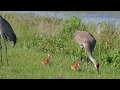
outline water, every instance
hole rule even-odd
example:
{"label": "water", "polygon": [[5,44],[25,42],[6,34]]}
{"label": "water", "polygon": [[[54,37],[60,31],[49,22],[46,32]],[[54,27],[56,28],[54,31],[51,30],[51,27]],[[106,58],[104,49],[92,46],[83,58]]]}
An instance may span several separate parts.
{"label": "water", "polygon": [[[114,25],[119,26],[120,22],[120,11],[105,11],[107,12],[103,11],[4,11],[6,12],[10,12],[25,13],[32,13],[36,15],[46,16],[50,17],[61,18],[65,19],[63,18],[68,18],[73,15],[76,15],[80,18],[82,18],[83,22],[87,23],[92,22],[97,23],[97,24],[101,22],[107,22],[114,23]],[[2,12],[4,12],[3,10]]]}

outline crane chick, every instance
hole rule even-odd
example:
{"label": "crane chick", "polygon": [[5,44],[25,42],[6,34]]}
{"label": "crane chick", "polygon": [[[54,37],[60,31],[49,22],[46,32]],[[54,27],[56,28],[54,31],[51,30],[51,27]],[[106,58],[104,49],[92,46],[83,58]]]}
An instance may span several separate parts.
{"label": "crane chick", "polygon": [[71,65],[71,69],[74,70],[78,68],[79,66],[80,68],[80,62],[76,63]]}
{"label": "crane chick", "polygon": [[43,65],[47,64],[50,60],[50,53],[48,53],[48,58],[46,58],[42,59],[42,63]]}

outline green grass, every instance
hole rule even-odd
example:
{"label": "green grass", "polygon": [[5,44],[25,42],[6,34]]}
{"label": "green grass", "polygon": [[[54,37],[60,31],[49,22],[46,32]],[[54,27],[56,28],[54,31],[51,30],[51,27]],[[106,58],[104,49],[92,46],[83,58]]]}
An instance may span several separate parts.
{"label": "green grass", "polygon": [[[120,30],[118,29],[115,31],[106,30],[101,32],[99,36],[97,35],[96,28],[96,24],[92,23],[87,25],[84,25],[84,29],[82,24],[79,25],[81,26],[70,27],[67,25],[64,26],[62,21],[61,19],[57,19],[45,17],[37,16],[26,14],[25,15],[13,13],[11,14],[4,14],[4,18],[5,18],[9,21],[12,26],[17,37],[17,42],[15,47],[13,49],[11,46],[11,42],[7,43],[8,51],[9,66],[7,66],[6,61],[5,55],[4,44],[3,45],[3,65],[0,65],[0,78],[3,79],[100,79],[98,78],[105,79],[116,79],[120,78],[120,61],[119,63],[120,57]],[[69,28],[71,30],[77,27],[90,32],[94,35],[97,41],[97,43],[94,51],[93,54],[96,59],[100,64],[100,75],[97,74],[97,72],[94,67],[93,63],[89,60],[88,67],[88,73],[86,73],[86,68],[85,53],[83,53],[83,61],[82,70],[79,71],[79,69],[75,70],[76,71],[71,70],[70,65],[77,62],[80,54],[80,50],[79,45],[76,44],[71,38],[72,37],[66,37],[66,35],[69,35],[69,31],[64,31],[67,33],[63,33],[63,26],[65,30]],[[51,55],[51,59],[47,66],[42,65],[41,61],[42,59],[48,57],[46,56],[49,51]],[[76,20],[72,23],[69,24],[75,26],[73,25]],[[3,13],[0,14],[3,15]]]}
{"label": "green grass", "polygon": [[37,52],[31,49],[26,50],[22,48],[16,48],[14,49],[9,49],[9,52],[12,52],[11,54],[9,53],[9,66],[7,66],[5,61],[4,59],[4,63],[1,67],[0,65],[0,78],[7,79],[41,79],[99,79],[99,76],[101,79],[112,78],[120,78],[119,71],[120,70],[115,69],[109,65],[104,65],[101,61],[100,64],[100,74],[98,77],[96,70],[94,68],[93,64],[90,62],[89,61],[88,68],[89,66],[88,75],[86,72],[86,64],[84,59],[83,64],[83,66],[81,71],[78,70],[80,69],[74,70],[76,71],[71,70],[70,65],[76,61],[71,59],[69,56],[64,56],[57,54],[51,54],[51,60],[49,64],[45,66],[41,64],[41,59],[47,57],[47,54],[42,52]]}

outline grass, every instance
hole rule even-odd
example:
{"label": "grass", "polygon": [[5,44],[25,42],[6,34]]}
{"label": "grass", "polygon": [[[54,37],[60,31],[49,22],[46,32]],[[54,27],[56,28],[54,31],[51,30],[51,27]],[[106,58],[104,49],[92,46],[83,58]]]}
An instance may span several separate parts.
{"label": "grass", "polygon": [[[0,78],[5,79],[24,79],[99,79],[99,77],[102,78],[100,79],[113,78],[120,78],[119,76],[119,72],[116,68],[115,70],[111,65],[106,65],[106,66],[101,63],[99,64],[101,65],[100,72],[100,77],[99,75],[98,77],[96,70],[94,68],[92,63],[90,61],[88,65],[89,69],[88,74],[86,73],[85,62],[83,62],[83,66],[82,71],[78,71],[80,70],[78,69],[75,71],[74,71],[70,69],[70,66],[74,61],[73,62],[69,56],[64,56],[57,54],[56,55],[52,54],[51,55],[51,60],[49,64],[45,66],[41,64],[41,59],[45,57],[46,57],[46,53],[36,52],[33,50],[27,50],[20,48],[16,50],[15,49],[10,51],[13,52],[17,52],[15,53],[9,54],[9,61],[10,65],[8,67],[4,61],[4,65],[0,66]],[[22,54],[23,53],[25,54]]]}
{"label": "grass", "polygon": [[[3,79],[101,79],[116,79],[120,78],[120,61],[119,63],[120,57],[120,32],[119,28],[116,30],[110,31],[107,27],[107,30],[100,32],[99,36],[97,35],[96,28],[96,24],[93,23],[85,25],[83,29],[83,24],[79,24],[82,25],[78,27],[90,32],[96,37],[97,43],[95,49],[93,53],[94,56],[100,64],[100,75],[98,75],[91,61],[89,59],[88,67],[89,69],[87,74],[86,72],[86,68],[85,53],[83,53],[83,61],[82,70],[79,71],[79,69],[75,70],[76,71],[71,70],[70,65],[77,62],[79,57],[80,51],[79,45],[76,44],[70,37],[66,37],[66,35],[70,35],[69,34],[67,30],[66,33],[61,32],[63,31],[63,27],[65,27],[64,30],[73,28],[72,29],[76,28],[78,26],[73,27],[69,27],[69,25],[63,25],[63,20],[59,19],[44,17],[40,16],[36,16],[29,14],[24,14],[10,13],[12,14],[7,13],[3,15],[3,13],[1,13],[1,14],[11,24],[17,37],[17,42],[15,47],[13,49],[11,46],[11,42],[7,43],[8,51],[9,66],[6,65],[4,45],[3,43],[3,65],[0,65],[0,78]],[[47,56],[48,51],[49,53],[50,51],[51,57],[50,64],[49,62],[47,66],[42,65],[41,61],[42,59],[47,57]],[[74,22],[69,24],[74,25],[74,23],[76,20]]]}

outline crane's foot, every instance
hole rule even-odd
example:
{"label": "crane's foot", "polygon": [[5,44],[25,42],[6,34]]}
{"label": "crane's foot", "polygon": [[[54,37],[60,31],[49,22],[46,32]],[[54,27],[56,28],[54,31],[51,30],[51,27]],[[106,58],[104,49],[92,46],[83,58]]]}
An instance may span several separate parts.
{"label": "crane's foot", "polygon": [[82,56],[80,54],[80,66],[79,71],[83,70],[82,69]]}
{"label": "crane's foot", "polygon": [[8,66],[9,66],[8,62],[7,65]]}
{"label": "crane's foot", "polygon": [[88,75],[88,70],[86,72]]}
{"label": "crane's foot", "polygon": [[3,65],[2,61],[0,61],[0,65]]}
{"label": "crane's foot", "polygon": [[3,63],[0,63],[0,65],[3,65]]}

